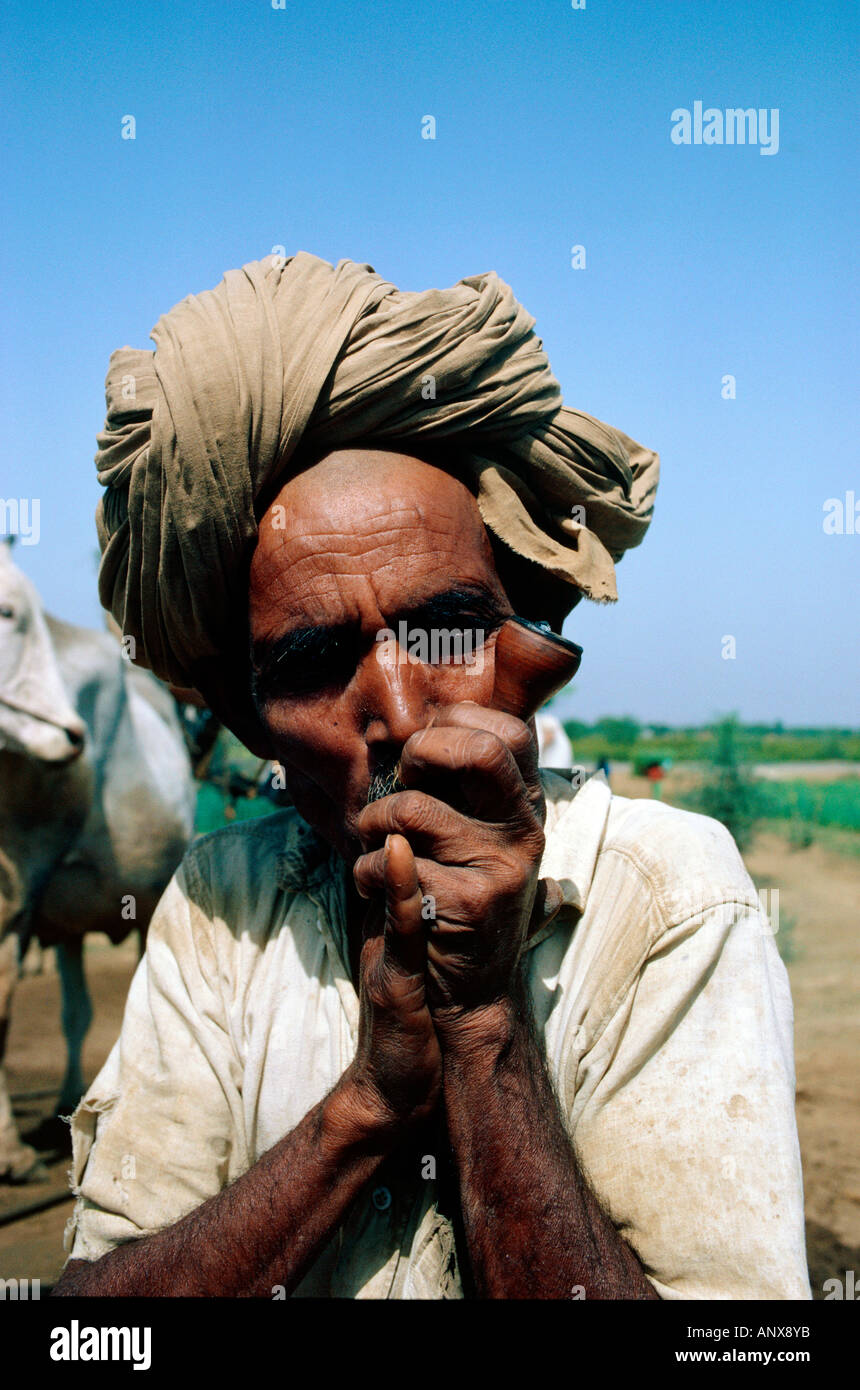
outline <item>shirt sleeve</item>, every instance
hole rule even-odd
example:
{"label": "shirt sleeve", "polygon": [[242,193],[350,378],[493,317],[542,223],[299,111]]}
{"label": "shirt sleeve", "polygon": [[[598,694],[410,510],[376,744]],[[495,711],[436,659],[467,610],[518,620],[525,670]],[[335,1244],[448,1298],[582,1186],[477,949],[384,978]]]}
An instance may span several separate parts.
{"label": "shirt sleeve", "polygon": [[574,1142],[590,1183],[618,1228],[637,1253],[656,1290],[663,1299],[810,1299],[805,1253],[802,1178],[794,1109],[793,1018],[787,974],[765,915],[747,902],[721,901],[660,933],[579,1072],[597,1069],[585,1087],[587,1100],[571,1124]]}
{"label": "shirt sleeve", "polygon": [[72,1184],[77,1200],[64,1237],[69,1259],[96,1260],[118,1245],[171,1225],[220,1190],[248,1167],[242,1115],[240,1065],[226,1022],[220,992],[212,922],[205,887],[191,854],[183,861],[161,898],[150,924],[145,955],[138,966],[129,991],[120,1036],[104,1066],[72,1117]]}

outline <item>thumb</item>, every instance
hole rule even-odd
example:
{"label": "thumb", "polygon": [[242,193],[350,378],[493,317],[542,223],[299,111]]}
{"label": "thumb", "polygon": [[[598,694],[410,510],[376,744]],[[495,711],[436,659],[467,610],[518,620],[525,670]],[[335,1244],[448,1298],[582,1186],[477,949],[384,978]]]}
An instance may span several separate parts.
{"label": "thumb", "polygon": [[390,834],[385,838],[383,872],[385,892],[385,949],[389,959],[408,975],[423,974],[426,964],[426,947],[422,914],[422,892],[418,880],[415,860],[409,843],[401,834]]}

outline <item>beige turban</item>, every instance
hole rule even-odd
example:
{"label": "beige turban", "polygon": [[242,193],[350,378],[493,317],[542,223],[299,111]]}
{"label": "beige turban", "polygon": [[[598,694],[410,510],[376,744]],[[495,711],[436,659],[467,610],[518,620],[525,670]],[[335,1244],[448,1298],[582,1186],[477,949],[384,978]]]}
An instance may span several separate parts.
{"label": "beige turban", "polygon": [[462,479],[474,491],[485,525],[515,553],[543,567],[569,595],[565,612],[581,592],[600,602],[617,598],[613,562],[642,540],[651,518],[658,475],[658,455],[592,417],[565,406],[530,316],[494,272],[470,277],[447,289],[403,293],[366,266],[342,259],[336,267],[303,251],[288,259],[273,256],[229,272],[215,289],[185,299],[159,320],[152,333],[156,351],[125,348],[113,353],[106,381],[107,416],[95,463],[105,491],[95,515],[102,552],[99,597],[134,644],[134,660],[175,685],[197,687],[227,724],[264,757],[270,750],[255,718],[248,691],[247,576],[259,518],[290,473],[294,454],[372,443],[377,447],[454,445]]}

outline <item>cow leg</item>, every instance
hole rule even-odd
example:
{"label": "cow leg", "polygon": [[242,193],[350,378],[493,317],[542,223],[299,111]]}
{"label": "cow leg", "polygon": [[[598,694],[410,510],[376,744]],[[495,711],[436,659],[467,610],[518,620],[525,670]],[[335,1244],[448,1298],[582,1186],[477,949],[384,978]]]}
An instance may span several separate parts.
{"label": "cow leg", "polygon": [[82,1044],[92,1021],[92,1005],[86,982],[83,963],[83,939],[79,937],[55,946],[62,991],[62,1024],[67,1050],[67,1065],[56,1110],[56,1115],[68,1115],[76,1108],[85,1090],[81,1061]]}
{"label": "cow leg", "polygon": [[25,948],[22,943],[20,955],[19,977],[23,978],[40,976],[45,974],[45,953],[40,942],[34,937]]}
{"label": "cow leg", "polygon": [[11,1002],[18,974],[18,939],[15,932],[9,932],[0,943],[0,1181],[19,1182],[37,1179],[44,1176],[44,1168],[35,1149],[21,1142],[15,1121],[3,1062],[11,1012]]}

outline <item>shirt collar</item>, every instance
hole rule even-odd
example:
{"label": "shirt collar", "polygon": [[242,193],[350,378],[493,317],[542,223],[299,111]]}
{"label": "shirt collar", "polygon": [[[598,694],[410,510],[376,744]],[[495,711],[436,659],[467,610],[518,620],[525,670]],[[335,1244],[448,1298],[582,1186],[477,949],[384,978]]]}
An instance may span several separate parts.
{"label": "shirt collar", "polygon": [[574,768],[570,777],[545,770],[541,773],[546,800],[545,846],[540,868],[540,878],[553,878],[562,890],[562,905],[551,921],[530,936],[526,949],[532,949],[546,939],[563,923],[579,917],[584,912],[605,830],[611,799],[611,793],[604,773],[596,773],[586,779],[583,768]]}

